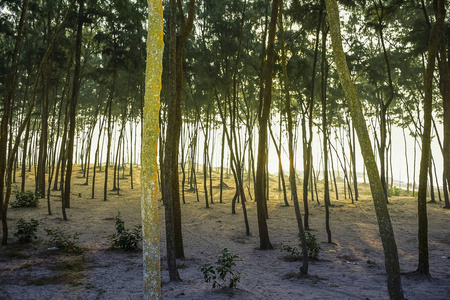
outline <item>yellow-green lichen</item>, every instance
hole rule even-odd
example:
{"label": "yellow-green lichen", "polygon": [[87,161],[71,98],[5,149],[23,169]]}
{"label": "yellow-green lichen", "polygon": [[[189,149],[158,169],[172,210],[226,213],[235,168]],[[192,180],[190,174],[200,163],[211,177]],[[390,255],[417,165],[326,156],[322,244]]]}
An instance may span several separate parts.
{"label": "yellow-green lichen", "polygon": [[160,130],[158,121],[159,117],[162,67],[163,43],[163,12],[161,0],[148,0],[148,12],[147,59],[146,70],[145,93],[145,100],[143,114],[142,151],[142,163],[141,180],[142,188],[141,205],[143,232],[143,266],[144,288],[144,299],[161,299],[160,253],[159,242],[159,220],[157,202],[158,183],[157,178],[158,167],[157,162],[157,147]]}

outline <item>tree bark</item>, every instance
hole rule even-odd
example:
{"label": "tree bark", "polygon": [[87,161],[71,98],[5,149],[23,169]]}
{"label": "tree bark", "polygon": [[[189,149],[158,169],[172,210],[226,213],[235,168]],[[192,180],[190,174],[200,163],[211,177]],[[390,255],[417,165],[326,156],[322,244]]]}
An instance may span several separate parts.
{"label": "tree bark", "polygon": [[2,243],[4,246],[7,242],[8,233],[7,220],[7,211],[9,199],[4,195],[5,181],[5,174],[7,163],[7,142],[8,124],[11,117],[12,106],[12,102],[14,94],[16,77],[18,66],[17,60],[18,60],[22,37],[25,25],[25,19],[28,8],[28,0],[25,0],[22,5],[21,16],[19,22],[13,55],[10,74],[8,80],[7,94],[4,106],[4,111],[0,127],[0,201],[0,214],[2,221],[3,232]]}
{"label": "tree bark", "polygon": [[[73,152],[75,136],[76,120],[75,121],[76,114],[76,110],[80,88],[81,59],[81,52],[82,36],[83,22],[84,0],[78,0],[79,8],[78,14],[77,31],[76,39],[75,66],[74,72],[72,94],[69,109],[69,126],[67,152],[67,161],[64,192],[62,202],[66,208],[70,208],[70,203],[71,181],[73,161]],[[67,220],[67,216],[64,214],[64,220]]]}
{"label": "tree bark", "polygon": [[157,163],[158,149],[158,138],[160,133],[159,122],[160,98],[162,67],[162,59],[164,47],[163,42],[163,15],[162,0],[148,0],[149,12],[148,16],[149,28],[147,39],[146,91],[145,96],[145,102],[143,112],[142,159],[141,183],[142,189],[141,203],[143,234],[143,261],[144,299],[148,300],[153,299],[161,299],[161,279],[159,229],[158,202],[158,167]]}
{"label": "tree bark", "polygon": [[418,230],[419,252],[419,258],[417,272],[429,276],[428,230],[428,225],[426,201],[427,183],[427,176],[431,155],[431,131],[432,109],[432,90],[433,76],[438,49],[439,44],[444,26],[445,10],[444,0],[437,0],[437,17],[436,22],[432,27],[430,31],[430,36],[428,52],[427,64],[424,76],[424,98],[423,107],[424,121],[422,135],[422,152],[419,175],[418,202],[418,219],[419,225]]}
{"label": "tree bark", "polygon": [[264,183],[265,177],[266,147],[267,135],[267,129],[271,103],[272,99],[272,81],[275,50],[274,45],[278,12],[279,0],[273,0],[272,4],[272,8],[267,49],[267,56],[264,81],[265,83],[263,97],[261,99],[262,103],[260,105],[262,111],[259,117],[259,135],[258,152],[256,178],[255,191],[255,197],[257,204],[257,210],[260,245],[260,250],[266,250],[273,249],[271,242],[270,242],[266,219],[267,213],[265,205],[265,187]]}
{"label": "tree bark", "polygon": [[289,163],[289,179],[291,192],[291,196],[293,200],[294,206],[302,249],[302,265],[300,268],[300,273],[306,275],[308,272],[308,252],[306,236],[299,205],[296,180],[296,173],[294,165],[294,140],[291,101],[289,90],[289,79],[287,69],[286,53],[285,49],[283,19],[283,0],[280,0],[280,28],[282,63],[282,69],[284,81],[285,107],[287,116],[287,120]]}
{"label": "tree bark", "polygon": [[346,98],[348,102],[353,123],[357,133],[360,144],[361,150],[367,170],[379,228],[380,235],[384,251],[385,259],[385,265],[388,282],[388,289],[391,299],[404,299],[404,296],[401,282],[400,269],[397,247],[386,201],[387,201],[382,183],[379,176],[378,169],[372,149],[370,139],[359,99],[351,78],[342,44],[342,40],[340,30],[340,22],[338,5],[336,0],[325,0],[327,8],[332,44],[336,67]]}

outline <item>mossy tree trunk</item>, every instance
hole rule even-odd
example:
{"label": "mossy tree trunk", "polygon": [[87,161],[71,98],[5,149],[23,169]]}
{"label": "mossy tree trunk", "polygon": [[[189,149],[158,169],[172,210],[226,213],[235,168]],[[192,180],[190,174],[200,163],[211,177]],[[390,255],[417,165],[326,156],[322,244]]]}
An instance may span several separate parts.
{"label": "mossy tree trunk", "polygon": [[162,0],[148,0],[148,23],[147,52],[146,77],[145,99],[143,113],[142,150],[142,159],[141,182],[142,189],[141,200],[141,207],[143,230],[143,266],[144,288],[144,299],[161,299],[160,251],[159,238],[158,193],[158,167],[157,163],[158,149],[158,141],[160,132],[159,123],[160,97],[162,68],[162,59],[164,47],[163,40],[163,15]]}
{"label": "mossy tree trunk", "polygon": [[360,144],[362,154],[367,170],[379,228],[380,235],[384,252],[389,294],[391,299],[404,299],[403,291],[401,281],[398,253],[391,221],[386,201],[387,201],[376,163],[362,109],[356,90],[351,78],[342,44],[342,39],[340,31],[340,22],[338,5],[336,0],[326,0],[326,4],[335,63],[343,90],[349,106],[352,119]]}

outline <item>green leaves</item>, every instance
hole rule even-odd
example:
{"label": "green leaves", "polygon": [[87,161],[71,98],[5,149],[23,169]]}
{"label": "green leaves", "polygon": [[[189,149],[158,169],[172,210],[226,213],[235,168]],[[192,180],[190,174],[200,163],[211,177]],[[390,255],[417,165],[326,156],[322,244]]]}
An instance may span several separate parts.
{"label": "green leaves", "polygon": [[32,191],[28,190],[29,191],[21,192],[16,192],[15,195],[16,200],[10,203],[11,207],[15,208],[24,207],[37,207],[39,204],[39,197],[36,196]]}
{"label": "green leaves", "polygon": [[240,261],[239,256],[229,253],[228,249],[224,248],[221,253],[216,263],[216,267],[214,267],[210,264],[206,264],[202,265],[201,270],[204,276],[204,279],[206,283],[212,282],[212,288],[220,287],[224,286],[227,282],[227,276],[228,278],[228,288],[236,288],[238,282],[240,282],[240,278],[241,272],[236,271],[232,268],[236,266],[236,261]]}
{"label": "green leaves", "polygon": [[139,249],[139,243],[142,239],[142,225],[137,225],[131,230],[125,227],[125,223],[120,217],[120,212],[117,213],[115,226],[116,228],[116,233],[112,235],[113,247],[123,249],[128,251],[135,250]]}
{"label": "green leaves", "polygon": [[22,244],[31,242],[33,238],[37,238],[36,231],[37,233],[37,228],[39,223],[38,221],[34,219],[30,219],[30,221],[26,221],[25,219],[21,218],[20,218],[17,223],[17,231],[14,235],[19,238],[19,242]]}
{"label": "green leaves", "polygon": [[74,234],[68,234],[63,232],[59,227],[55,229],[44,229],[48,236],[50,236],[50,240],[48,242],[49,246],[56,247],[61,250],[65,252],[70,253],[80,254],[84,251],[77,245],[76,246],[76,241],[80,233],[75,232]]}

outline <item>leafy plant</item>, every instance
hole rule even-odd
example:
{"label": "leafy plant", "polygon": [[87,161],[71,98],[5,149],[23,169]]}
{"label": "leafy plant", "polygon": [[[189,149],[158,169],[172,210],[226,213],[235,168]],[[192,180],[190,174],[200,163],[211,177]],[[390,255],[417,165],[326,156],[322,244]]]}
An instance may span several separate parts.
{"label": "leafy plant", "polygon": [[313,259],[319,259],[319,254],[321,250],[321,248],[317,241],[316,236],[307,231],[306,230],[306,234],[308,253],[309,257]]}
{"label": "leafy plant", "polygon": [[212,282],[212,288],[221,287],[226,283],[228,276],[228,287],[232,288],[236,288],[237,284],[240,280],[241,272],[233,270],[233,267],[236,266],[236,261],[240,260],[238,255],[233,255],[229,253],[227,248],[224,248],[221,253],[216,263],[216,266],[214,267],[210,264],[202,265],[201,270],[204,276],[204,279],[206,283]]}
{"label": "leafy plant", "polygon": [[120,217],[120,212],[117,213],[115,226],[116,228],[116,233],[112,235],[113,247],[116,248],[120,248],[126,250],[137,250],[139,247],[139,243],[142,239],[142,225],[136,225],[131,231],[125,227],[124,222]]}
{"label": "leafy plant", "polygon": [[29,221],[27,221],[22,218],[20,218],[17,223],[17,231],[14,235],[19,238],[19,242],[23,244],[23,243],[27,243],[31,242],[33,238],[37,238],[36,231],[37,233],[37,228],[39,223],[36,219],[32,219]]}
{"label": "leafy plant", "polygon": [[49,229],[44,229],[50,238],[48,242],[49,245],[60,249],[65,252],[72,253],[80,254],[83,252],[81,248],[76,245],[76,241],[80,233],[75,232],[74,234],[69,234],[65,233],[59,228],[53,230]]}
{"label": "leafy plant", "polygon": [[301,256],[301,252],[295,247],[292,247],[288,245],[282,244],[280,247],[280,251],[285,251],[290,253],[290,257],[291,257],[293,261],[297,261],[301,260],[302,254]]}
{"label": "leafy plant", "polygon": [[[316,236],[307,231],[306,232],[306,236],[308,252],[308,257],[312,259],[319,259],[319,254],[321,250],[320,246],[317,242]],[[301,251],[297,249],[298,248],[282,244],[280,247],[280,250],[289,252],[291,257],[293,261],[297,261],[302,259],[302,255]]]}
{"label": "leafy plant", "polygon": [[18,192],[20,191],[15,192],[15,200],[10,203],[11,207],[15,208],[22,207],[37,207],[39,204],[39,197],[29,190],[28,190],[24,192]]}
{"label": "leafy plant", "polygon": [[389,197],[394,196],[400,196],[402,191],[402,189],[398,188],[395,186],[392,188],[388,188],[388,191],[387,192]]}

